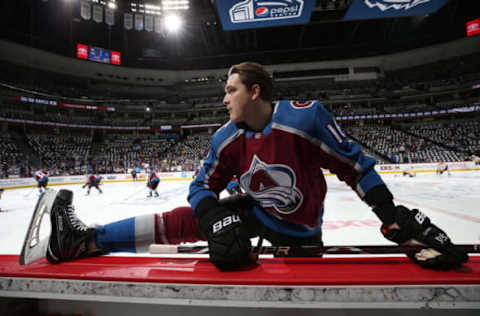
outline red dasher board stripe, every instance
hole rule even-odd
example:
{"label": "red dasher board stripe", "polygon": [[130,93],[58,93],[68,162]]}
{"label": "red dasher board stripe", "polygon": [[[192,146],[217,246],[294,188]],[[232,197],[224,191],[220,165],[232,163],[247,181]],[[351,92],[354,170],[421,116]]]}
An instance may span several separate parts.
{"label": "red dasher board stripe", "polygon": [[84,259],[54,265],[41,260],[26,266],[18,265],[18,255],[0,255],[0,277],[40,278],[124,282],[138,282],[200,284],[261,285],[283,285],[296,286],[311,285],[327,286],[350,285],[394,285],[480,284],[480,256],[471,256],[470,261],[460,269],[449,271],[435,271],[423,269],[409,261],[407,257],[315,258],[260,258],[257,265],[246,266],[243,270],[231,272],[221,272],[210,263],[207,258],[166,258],[131,256],[126,257],[108,256]]}

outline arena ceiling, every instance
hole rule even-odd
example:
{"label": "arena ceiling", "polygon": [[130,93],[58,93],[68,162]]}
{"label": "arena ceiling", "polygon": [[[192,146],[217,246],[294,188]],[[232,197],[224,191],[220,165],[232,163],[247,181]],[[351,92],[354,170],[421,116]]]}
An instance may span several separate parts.
{"label": "arena ceiling", "polygon": [[343,21],[342,19],[351,0],[317,0],[310,24],[301,25],[232,31],[223,31],[215,6],[215,0],[190,0],[190,9],[180,12],[185,22],[183,30],[177,34],[127,30],[123,26],[123,13],[131,10],[131,3],[145,5],[155,0],[116,0],[115,25],[110,26],[80,17],[80,0],[17,0],[13,1],[1,1],[0,7],[3,17],[0,23],[1,38],[68,56],[75,56],[76,44],[80,43],[120,51],[125,66],[155,69],[190,69],[225,68],[232,64],[246,60],[253,60],[266,64],[276,64],[296,62],[317,61],[369,56],[391,53],[448,41],[465,36],[465,21],[480,17],[473,0],[451,0],[434,15],[355,21]]}

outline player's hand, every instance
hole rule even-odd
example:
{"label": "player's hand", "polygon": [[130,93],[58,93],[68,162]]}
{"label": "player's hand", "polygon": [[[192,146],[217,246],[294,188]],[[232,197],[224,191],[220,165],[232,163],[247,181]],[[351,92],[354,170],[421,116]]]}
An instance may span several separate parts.
{"label": "player's hand", "polygon": [[221,270],[231,270],[240,267],[249,262],[251,258],[250,253],[251,243],[245,228],[238,214],[223,206],[218,206],[209,210],[199,218],[199,230],[203,236],[207,239],[209,247],[210,260],[215,266]]}
{"label": "player's hand", "polygon": [[388,239],[402,245],[420,245],[426,247],[420,251],[407,254],[410,259],[422,267],[437,270],[445,270],[458,268],[469,259],[467,254],[462,250],[455,246],[445,232],[431,222],[428,217],[417,209],[410,210],[404,206],[398,205],[396,209],[395,223],[387,226],[382,225],[381,230],[382,234]]}

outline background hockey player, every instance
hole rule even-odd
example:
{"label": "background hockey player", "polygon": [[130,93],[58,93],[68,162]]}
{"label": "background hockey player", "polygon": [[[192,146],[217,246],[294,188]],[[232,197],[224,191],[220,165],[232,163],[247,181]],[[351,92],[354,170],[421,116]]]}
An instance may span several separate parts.
{"label": "background hockey player", "polygon": [[243,194],[238,180],[236,176],[234,176],[231,181],[227,184],[226,188],[227,192],[231,195]]}
{"label": "background hockey player", "polygon": [[42,170],[37,170],[34,174],[33,178],[36,180],[39,191],[41,193],[45,190],[48,184],[48,171],[41,169]]}
{"label": "background hockey player", "polygon": [[137,175],[136,168],[134,167],[131,172],[131,174],[133,181],[136,181],[137,179]]}
{"label": "background hockey player", "polygon": [[154,193],[154,196],[157,197],[159,196],[157,189],[160,180],[153,168],[154,167],[150,167],[149,170],[147,181],[147,186],[149,189],[149,195],[146,197],[152,197],[152,193]]}
{"label": "background hockey player", "polygon": [[415,177],[416,175],[416,173],[413,166],[408,166],[407,168],[403,170],[402,175],[404,176]]}
{"label": "background hockey player", "polygon": [[[392,194],[374,169],[375,159],[363,155],[358,144],[347,140],[341,128],[319,102],[278,101],[273,105],[273,80],[263,66],[253,63],[244,63],[231,67],[225,89],[224,102],[231,119],[212,136],[210,152],[199,174],[191,183],[188,197],[191,207],[180,207],[168,212],[128,218],[96,228],[88,228],[75,216],[72,205],[73,193],[64,189],[58,193],[51,212],[52,230],[47,255],[49,262],[56,263],[109,252],[127,251],[144,252],[151,243],[176,244],[201,240],[208,240],[210,261],[221,270],[237,269],[255,261],[250,250],[252,237],[261,236],[275,246],[322,245],[322,222],[326,192],[326,180],[320,168],[328,169],[353,189],[365,203],[369,205],[381,221],[381,233],[389,240],[399,244],[422,243],[426,249],[408,255],[411,260],[423,267],[435,269],[453,269],[468,261],[468,255],[454,245],[445,232],[431,222],[429,217],[417,210],[394,204]],[[219,200],[219,195],[234,175],[238,175],[240,185],[246,193]]]}
{"label": "background hockey player", "polygon": [[436,173],[437,175],[441,175],[445,172],[447,172],[449,176],[450,174],[450,173],[449,169],[448,164],[442,161],[441,161],[437,164]]}
{"label": "background hockey player", "polygon": [[480,155],[478,155],[472,154],[474,155],[470,155],[472,156],[470,157],[472,161],[473,161],[476,166],[479,166],[480,164]]}
{"label": "background hockey player", "polygon": [[83,188],[87,187],[87,191],[86,195],[89,195],[90,193],[90,189],[93,187],[97,189],[99,193],[103,193],[99,186],[101,182],[102,178],[101,176],[98,176],[93,173],[87,175],[87,182],[81,187]]}

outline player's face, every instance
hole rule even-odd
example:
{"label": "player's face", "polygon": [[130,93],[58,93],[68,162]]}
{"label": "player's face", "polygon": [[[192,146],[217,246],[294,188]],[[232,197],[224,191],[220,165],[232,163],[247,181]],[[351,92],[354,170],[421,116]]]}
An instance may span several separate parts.
{"label": "player's face", "polygon": [[250,106],[251,107],[253,92],[248,90],[246,86],[242,82],[240,79],[239,74],[235,73],[230,75],[227,81],[225,88],[225,94],[223,102],[226,106],[229,112],[230,120],[235,123],[244,122],[248,123],[248,113],[251,112]]}

